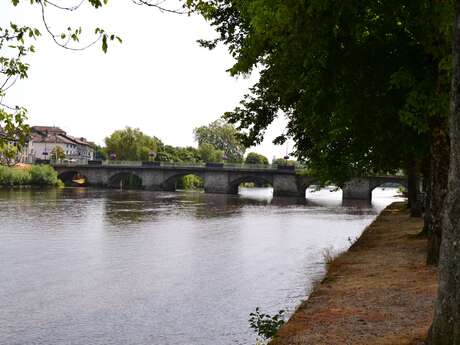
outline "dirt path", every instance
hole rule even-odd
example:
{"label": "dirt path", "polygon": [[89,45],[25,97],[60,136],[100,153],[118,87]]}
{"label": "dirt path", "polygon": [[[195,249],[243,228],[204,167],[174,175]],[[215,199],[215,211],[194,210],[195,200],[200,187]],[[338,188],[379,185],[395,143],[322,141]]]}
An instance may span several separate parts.
{"label": "dirt path", "polygon": [[326,278],[315,288],[308,301],[302,304],[286,325],[282,327],[277,338],[270,345],[394,345],[421,345],[431,322],[437,285],[436,270],[425,265],[426,240],[415,237],[422,229],[422,220],[409,217],[402,204],[395,204],[385,210],[350,249],[331,263]]}

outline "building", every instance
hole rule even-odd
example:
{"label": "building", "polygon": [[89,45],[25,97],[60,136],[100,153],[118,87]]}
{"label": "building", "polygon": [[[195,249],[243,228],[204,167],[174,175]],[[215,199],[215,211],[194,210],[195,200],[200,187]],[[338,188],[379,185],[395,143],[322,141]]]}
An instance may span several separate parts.
{"label": "building", "polygon": [[80,159],[93,160],[94,158],[94,149],[88,141],[83,137],[76,138],[74,137],[69,136],[77,145],[76,150],[77,148],[77,155]]}
{"label": "building", "polygon": [[42,160],[46,160],[51,159],[52,153],[55,147],[61,147],[65,155],[65,159],[71,161],[86,160],[90,160],[94,159],[94,150],[88,141],[82,137],[78,138],[68,135],[65,131],[58,127],[40,126],[31,126],[27,144],[21,157],[23,161],[30,162],[35,162],[37,159]]}

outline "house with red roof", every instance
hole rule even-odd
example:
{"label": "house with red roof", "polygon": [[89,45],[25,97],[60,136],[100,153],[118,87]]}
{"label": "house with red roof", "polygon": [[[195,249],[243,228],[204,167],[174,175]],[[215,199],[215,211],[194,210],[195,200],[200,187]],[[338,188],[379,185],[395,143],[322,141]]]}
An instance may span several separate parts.
{"label": "house with red roof", "polygon": [[75,137],[68,135],[65,131],[58,127],[52,126],[31,126],[28,142],[24,150],[22,160],[28,162],[34,162],[38,159],[43,160],[51,159],[51,155],[55,147],[59,146],[65,154],[66,159],[71,161],[86,160],[90,160],[94,159],[94,150],[89,142],[84,137]]}

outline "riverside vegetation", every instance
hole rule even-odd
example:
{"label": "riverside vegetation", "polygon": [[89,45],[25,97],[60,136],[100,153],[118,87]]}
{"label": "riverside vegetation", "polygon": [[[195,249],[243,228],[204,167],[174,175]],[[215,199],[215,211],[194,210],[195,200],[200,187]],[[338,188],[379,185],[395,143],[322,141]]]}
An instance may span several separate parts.
{"label": "riverside vegetation", "polygon": [[51,167],[46,165],[36,165],[29,168],[23,169],[8,167],[4,166],[0,166],[0,186],[57,186],[59,187],[63,185],[61,181],[59,180],[57,172]]}

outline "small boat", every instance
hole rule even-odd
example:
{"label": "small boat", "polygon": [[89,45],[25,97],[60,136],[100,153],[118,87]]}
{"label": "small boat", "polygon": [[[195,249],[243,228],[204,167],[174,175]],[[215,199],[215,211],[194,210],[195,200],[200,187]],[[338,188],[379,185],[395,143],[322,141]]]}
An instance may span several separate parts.
{"label": "small boat", "polygon": [[85,178],[81,177],[83,176],[77,175],[72,179],[72,182],[77,184],[82,185],[86,183],[86,182]]}
{"label": "small boat", "polygon": [[83,178],[79,178],[81,179],[75,179],[71,181],[74,182],[74,183],[82,185],[86,183],[86,180]]}

